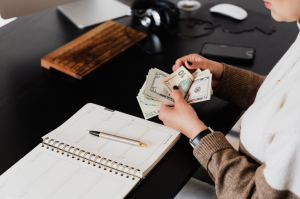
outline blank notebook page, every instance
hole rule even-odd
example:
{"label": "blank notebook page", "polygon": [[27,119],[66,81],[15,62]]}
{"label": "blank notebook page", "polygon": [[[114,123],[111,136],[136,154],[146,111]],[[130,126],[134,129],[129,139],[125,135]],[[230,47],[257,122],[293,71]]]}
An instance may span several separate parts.
{"label": "blank notebook page", "polygon": [[99,168],[81,160],[74,159],[61,154],[41,146],[40,144],[0,177],[0,198],[11,199],[39,199],[43,198],[52,199],[64,199],[68,198],[77,199],[88,199],[111,198],[123,198],[133,189],[140,179],[131,177],[127,178],[126,175],[121,176],[119,171],[117,175],[114,171],[110,172],[109,169],[105,170],[103,168]]}
{"label": "blank notebook page", "polygon": [[[157,160],[168,148],[180,134],[178,131],[165,126],[129,115],[116,111],[112,111],[104,107],[93,104],[87,104],[67,121],[55,130],[43,137],[43,138],[47,137],[89,152],[123,164],[140,170],[141,174],[154,164]],[[147,144],[147,147],[138,147],[98,137],[86,133],[87,130],[92,130],[99,131],[132,139],[141,141]]]}

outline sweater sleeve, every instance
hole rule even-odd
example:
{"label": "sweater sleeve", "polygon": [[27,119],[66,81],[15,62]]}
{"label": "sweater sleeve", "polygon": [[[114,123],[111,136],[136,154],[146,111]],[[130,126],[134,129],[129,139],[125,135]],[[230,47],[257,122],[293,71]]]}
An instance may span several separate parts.
{"label": "sweater sleeve", "polygon": [[[215,183],[215,187],[218,198],[255,198],[259,199],[272,198],[279,199],[284,198],[299,199],[299,195],[296,193],[300,184],[298,175],[291,175],[294,173],[300,173],[299,164],[295,163],[295,161],[299,161],[299,157],[294,157],[285,162],[281,159],[283,155],[287,156],[286,151],[282,148],[280,148],[281,152],[280,154],[267,150],[268,159],[273,159],[261,165],[249,162],[247,157],[242,155],[232,147],[221,132],[215,132],[204,137],[197,145],[194,150],[194,155],[207,171]],[[270,145],[271,148],[279,144],[275,142],[285,143],[280,138]],[[280,186],[276,188],[270,185],[270,181],[276,184],[276,182]],[[293,155],[298,154],[297,147],[294,145]],[[266,176],[266,172],[271,177]],[[295,137],[290,139],[295,139]]]}
{"label": "sweater sleeve", "polygon": [[224,70],[222,78],[218,86],[214,91],[214,95],[224,100],[228,101],[241,107],[244,109],[246,109],[253,103],[256,96],[258,90],[266,77],[257,74],[250,71],[231,66],[224,63],[223,62]]}

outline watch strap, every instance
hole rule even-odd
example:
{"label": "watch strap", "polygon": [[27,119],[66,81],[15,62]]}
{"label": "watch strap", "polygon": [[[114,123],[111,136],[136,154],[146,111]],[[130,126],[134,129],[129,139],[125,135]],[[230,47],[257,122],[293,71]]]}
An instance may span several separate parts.
{"label": "watch strap", "polygon": [[214,132],[209,126],[208,129],[205,130],[201,132],[192,140],[191,139],[191,144],[195,147],[199,142],[202,138],[211,133]]}

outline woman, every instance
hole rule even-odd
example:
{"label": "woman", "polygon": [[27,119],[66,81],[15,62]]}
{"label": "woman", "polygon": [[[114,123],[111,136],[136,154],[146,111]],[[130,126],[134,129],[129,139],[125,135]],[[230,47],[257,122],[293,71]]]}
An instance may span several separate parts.
{"label": "woman", "polygon": [[[178,59],[173,67],[174,72],[183,64],[192,72],[197,68],[210,70],[213,76],[212,85],[214,89],[214,95],[237,105],[247,110],[242,118],[241,129],[241,140],[239,152],[233,149],[220,131],[210,132],[207,127],[197,116],[192,107],[185,102],[177,86],[174,86],[172,94],[175,100],[175,107],[170,107],[166,105],[161,106],[159,117],[165,125],[180,131],[192,140],[194,145],[194,155],[207,171],[215,183],[216,193],[219,198],[300,198],[300,70],[300,35],[288,51],[277,64],[266,78],[251,72],[209,60],[195,54],[189,55]],[[300,20],[300,0],[268,0],[265,4],[271,11],[272,16],[275,20],[288,22]]]}

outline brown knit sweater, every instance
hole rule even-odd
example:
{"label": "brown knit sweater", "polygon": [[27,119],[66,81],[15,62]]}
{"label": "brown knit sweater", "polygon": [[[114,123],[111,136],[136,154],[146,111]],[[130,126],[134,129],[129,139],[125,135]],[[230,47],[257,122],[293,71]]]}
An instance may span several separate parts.
{"label": "brown knit sweater", "polygon": [[[266,181],[264,177],[263,172],[265,165],[260,162],[245,149],[241,142],[239,151],[236,151],[226,139],[222,133],[217,131],[204,137],[197,145],[194,150],[194,155],[205,169],[206,169],[215,183],[215,187],[218,198],[299,198],[296,195],[289,191],[280,191],[272,188]],[[218,87],[214,92],[214,95],[220,98],[228,101],[246,109],[253,103],[259,88],[265,79],[265,76],[261,76],[249,71],[241,69],[224,64],[224,72],[220,83]]]}

